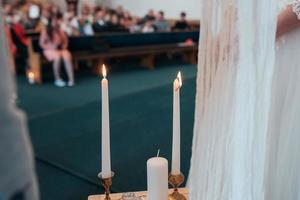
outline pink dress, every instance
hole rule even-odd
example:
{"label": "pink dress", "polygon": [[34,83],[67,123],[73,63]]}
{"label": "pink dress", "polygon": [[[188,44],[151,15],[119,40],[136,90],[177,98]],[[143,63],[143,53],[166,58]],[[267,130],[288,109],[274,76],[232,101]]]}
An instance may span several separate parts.
{"label": "pink dress", "polygon": [[48,35],[45,29],[41,33],[39,41],[40,45],[43,49],[43,53],[47,60],[49,61],[53,61],[57,59],[64,58],[71,58],[71,56],[70,52],[66,49],[68,45],[68,39],[64,32],[60,30],[54,32],[53,39],[51,40]]}

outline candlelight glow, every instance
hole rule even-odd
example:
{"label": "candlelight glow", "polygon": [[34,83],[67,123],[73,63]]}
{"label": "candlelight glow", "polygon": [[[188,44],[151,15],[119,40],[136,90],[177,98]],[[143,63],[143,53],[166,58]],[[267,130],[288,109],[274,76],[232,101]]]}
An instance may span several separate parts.
{"label": "candlelight glow", "polygon": [[182,81],[181,72],[179,70],[177,77],[179,83],[179,87],[183,86],[182,85]]}
{"label": "candlelight glow", "polygon": [[102,74],[105,79],[107,75],[107,74],[105,65],[103,63],[102,68]]}
{"label": "candlelight glow", "polygon": [[29,80],[30,79],[34,79],[34,73],[33,72],[29,72],[28,75]]}
{"label": "candlelight glow", "polygon": [[175,80],[177,84],[176,89],[177,90],[179,90],[180,89],[182,85],[182,81],[181,72],[179,71]]}

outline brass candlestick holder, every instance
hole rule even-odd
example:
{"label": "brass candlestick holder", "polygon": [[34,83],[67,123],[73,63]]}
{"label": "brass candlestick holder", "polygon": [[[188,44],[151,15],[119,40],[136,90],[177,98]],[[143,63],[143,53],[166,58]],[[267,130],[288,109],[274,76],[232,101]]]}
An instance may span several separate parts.
{"label": "brass candlestick holder", "polygon": [[103,186],[105,190],[105,196],[104,200],[111,200],[110,195],[110,188],[112,184],[112,179],[114,176],[114,172],[111,172],[111,177],[105,178],[103,178],[102,173],[99,173],[98,176],[101,180]]}
{"label": "brass candlestick holder", "polygon": [[180,193],[179,193],[178,189],[180,185],[184,182],[185,178],[183,174],[181,173],[178,175],[174,175],[170,174],[168,180],[169,183],[174,189],[173,193],[169,195],[169,196],[168,200],[187,200],[185,196]]}

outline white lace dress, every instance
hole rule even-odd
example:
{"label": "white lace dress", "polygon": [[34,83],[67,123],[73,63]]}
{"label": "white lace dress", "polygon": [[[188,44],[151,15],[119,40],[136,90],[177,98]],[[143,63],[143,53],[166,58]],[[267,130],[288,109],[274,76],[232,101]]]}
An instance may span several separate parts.
{"label": "white lace dress", "polygon": [[[267,186],[266,199],[271,200],[300,200],[300,115],[300,28],[299,28],[285,35],[277,41],[277,45],[275,54],[276,62],[273,81],[272,100],[269,129],[270,144],[269,155],[269,166],[267,176]],[[298,18],[300,20],[300,0],[294,1],[289,5],[292,7]]]}

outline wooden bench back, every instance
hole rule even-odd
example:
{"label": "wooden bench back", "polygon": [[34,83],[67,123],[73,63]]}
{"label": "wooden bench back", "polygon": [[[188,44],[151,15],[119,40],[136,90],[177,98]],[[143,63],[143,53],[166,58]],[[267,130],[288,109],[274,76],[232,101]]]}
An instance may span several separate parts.
{"label": "wooden bench back", "polygon": [[[199,31],[186,31],[182,32],[167,32],[145,33],[122,33],[104,34],[93,36],[69,37],[69,50],[72,52],[89,51],[97,53],[98,52],[105,52],[109,50],[117,48],[132,47],[143,47],[147,48],[147,46],[173,44],[181,43],[187,41],[185,40],[190,39],[197,43],[199,38]],[[31,40],[32,40],[33,50],[37,53],[43,52],[39,45],[38,37],[32,37]]]}

